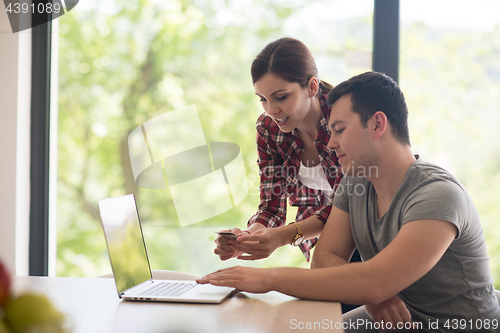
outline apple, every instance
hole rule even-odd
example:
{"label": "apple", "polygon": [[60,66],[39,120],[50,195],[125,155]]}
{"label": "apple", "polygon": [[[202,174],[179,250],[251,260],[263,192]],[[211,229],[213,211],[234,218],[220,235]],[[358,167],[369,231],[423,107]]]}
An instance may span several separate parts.
{"label": "apple", "polygon": [[1,318],[0,320],[0,333],[9,333],[11,332],[4,321]]}
{"label": "apple", "polygon": [[61,332],[65,331],[64,325],[65,321],[64,315],[55,308],[53,304],[46,295],[29,292],[17,296],[17,298],[10,299],[5,306],[5,319],[8,324],[14,333],[30,332],[51,333]]}
{"label": "apple", "polygon": [[0,260],[0,308],[3,308],[8,299],[9,299],[11,291],[11,277],[9,272],[5,265]]}

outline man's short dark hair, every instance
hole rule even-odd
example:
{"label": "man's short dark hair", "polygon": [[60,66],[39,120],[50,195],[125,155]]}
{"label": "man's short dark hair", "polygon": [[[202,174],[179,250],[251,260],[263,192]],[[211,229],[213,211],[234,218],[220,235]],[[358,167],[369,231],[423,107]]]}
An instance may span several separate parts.
{"label": "man's short dark hair", "polygon": [[328,93],[327,102],[330,107],[341,97],[345,95],[350,95],[352,106],[352,111],[359,114],[362,125],[366,127],[368,121],[377,111],[381,111],[386,115],[391,126],[394,137],[401,143],[410,145],[408,122],[408,111],[404,96],[397,83],[385,74],[376,72],[365,72],[349,79],[336,86]]}

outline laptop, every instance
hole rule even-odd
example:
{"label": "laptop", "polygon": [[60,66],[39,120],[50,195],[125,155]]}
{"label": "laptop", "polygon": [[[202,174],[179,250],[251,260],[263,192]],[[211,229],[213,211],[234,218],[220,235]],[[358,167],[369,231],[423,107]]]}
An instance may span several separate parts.
{"label": "laptop", "polygon": [[221,303],[236,291],[232,288],[198,284],[194,281],[162,280],[153,280],[134,194],[103,199],[98,201],[99,210],[118,294],[121,299],[135,301],[185,302],[194,303]]}

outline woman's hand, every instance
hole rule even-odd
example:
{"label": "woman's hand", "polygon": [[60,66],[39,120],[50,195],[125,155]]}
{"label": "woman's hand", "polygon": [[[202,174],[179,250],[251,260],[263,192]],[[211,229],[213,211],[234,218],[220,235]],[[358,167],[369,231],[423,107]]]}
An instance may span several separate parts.
{"label": "woman's hand", "polygon": [[195,281],[198,283],[203,284],[209,283],[218,286],[225,286],[235,288],[241,291],[256,293],[265,293],[271,291],[271,281],[274,280],[270,277],[271,269],[264,269],[236,266],[235,267],[225,268],[209,274]]}
{"label": "woman's hand", "polygon": [[411,315],[404,302],[399,298],[400,297],[395,296],[377,304],[365,304],[366,311],[372,320],[379,323],[384,323],[384,328],[391,330],[398,329],[398,322],[399,324],[399,328],[405,328],[412,327],[413,323],[411,319]]}
{"label": "woman's hand", "polygon": [[236,240],[230,240],[229,243],[232,250],[240,254],[236,258],[243,260],[256,260],[266,258],[279,247],[288,244],[292,238],[296,229],[292,226],[287,228],[286,227],[268,228],[258,230],[251,234],[241,236]]}
{"label": "woman's hand", "polygon": [[[237,257],[243,254],[242,252],[232,249],[231,246],[233,241],[227,238],[222,236],[218,236],[215,241],[217,245],[214,251],[215,254],[219,255],[219,258],[223,261],[227,260],[234,257]],[[232,228],[234,229],[220,230],[223,232],[231,232],[236,235],[241,236],[245,234],[249,235],[249,231],[242,231],[238,228]]]}
{"label": "woman's hand", "polygon": [[[213,252],[219,256],[221,260],[227,260],[231,258],[235,258],[243,260],[256,260],[266,258],[279,247],[289,244],[296,234],[298,230],[292,225],[287,225],[274,228],[267,228],[263,225],[259,223],[255,223],[246,230],[242,231],[238,228],[234,228],[230,230],[222,230],[226,232],[231,232],[239,236],[237,240],[233,240],[220,236],[215,240],[217,247]],[[320,221],[322,226],[324,224]]]}

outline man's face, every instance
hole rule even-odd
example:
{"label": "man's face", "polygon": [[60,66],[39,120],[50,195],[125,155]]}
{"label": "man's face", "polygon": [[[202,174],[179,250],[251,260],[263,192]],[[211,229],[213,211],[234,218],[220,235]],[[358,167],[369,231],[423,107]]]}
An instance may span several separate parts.
{"label": "man's face", "polygon": [[373,153],[372,145],[373,141],[370,138],[368,127],[364,127],[361,123],[360,116],[352,111],[352,105],[350,95],[344,95],[337,100],[333,105],[331,110],[331,114],[329,122],[329,128],[331,132],[331,136],[327,147],[335,152],[344,174],[352,176],[367,170],[370,155]]}

